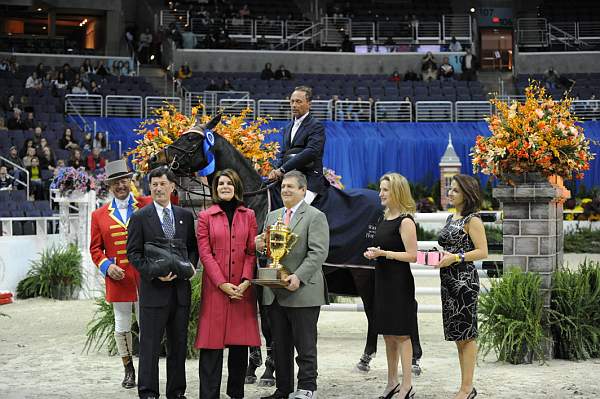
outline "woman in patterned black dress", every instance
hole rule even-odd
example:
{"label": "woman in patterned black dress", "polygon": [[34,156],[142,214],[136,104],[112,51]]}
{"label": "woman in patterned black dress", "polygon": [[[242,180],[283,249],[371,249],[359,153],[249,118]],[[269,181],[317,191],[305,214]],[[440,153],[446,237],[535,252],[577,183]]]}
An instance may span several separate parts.
{"label": "woman in patterned black dress", "polygon": [[478,214],[481,201],[481,193],[478,179],[467,175],[457,175],[453,178],[448,196],[457,212],[448,217],[446,224],[440,233],[438,242],[444,249],[444,256],[440,262],[441,293],[444,331],[445,339],[449,341],[455,341],[458,350],[461,373],[461,387],[453,399],[473,399],[478,395],[473,385],[473,377],[477,354],[477,305],[479,290],[479,278],[473,262],[488,257],[487,243],[484,226]]}
{"label": "woman in patterned black dress", "polygon": [[[363,255],[369,259],[377,259],[375,274],[375,327],[378,333],[384,335],[388,370],[388,383],[381,398],[386,399],[394,398],[407,399],[413,398],[415,393],[411,378],[412,346],[410,337],[416,323],[416,311],[414,279],[409,265],[416,260],[417,246],[416,225],[411,215],[415,212],[415,203],[411,195],[407,179],[396,173],[389,173],[380,178],[380,193],[381,203],[385,207],[384,220],[378,225],[373,246],[368,248]],[[398,383],[398,365],[400,359],[402,366],[402,382]]]}

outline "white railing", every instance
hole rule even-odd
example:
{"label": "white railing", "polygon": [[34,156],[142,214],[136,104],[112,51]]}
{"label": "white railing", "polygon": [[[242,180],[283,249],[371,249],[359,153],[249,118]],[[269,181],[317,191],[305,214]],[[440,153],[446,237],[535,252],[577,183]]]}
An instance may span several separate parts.
{"label": "white railing", "polygon": [[369,38],[374,41],[375,37],[375,24],[372,22],[354,22],[350,21],[350,35],[351,39],[364,39]]}
{"label": "white railing", "polygon": [[246,115],[246,119],[255,120],[256,105],[255,100],[251,99],[221,99],[219,103],[219,107],[225,114],[230,115],[240,116],[244,110],[251,110]]}
{"label": "white railing", "polygon": [[544,18],[520,18],[517,23],[517,45],[524,47],[548,47],[548,35],[547,20]]}
{"label": "white railing", "polygon": [[[287,37],[301,33],[306,31],[312,26],[312,22],[308,21],[299,21],[289,20],[285,22],[285,36]],[[301,35],[297,37],[301,38],[309,38],[310,34],[307,33],[306,35]]]}
{"label": "white railing", "polygon": [[415,103],[416,115],[416,122],[440,121],[453,122],[453,104],[449,101],[419,101]]}
{"label": "white railing", "polygon": [[479,121],[486,117],[490,116],[492,112],[492,106],[490,102],[486,101],[457,101],[454,103],[455,107],[455,122],[464,121]]}
{"label": "white railing", "polygon": [[121,117],[142,118],[143,114],[143,101],[141,96],[132,96],[110,95],[105,96],[105,109],[104,116],[109,117]]}
{"label": "white railing", "polygon": [[472,41],[472,33],[471,16],[467,14],[460,15],[442,15],[442,24],[443,40],[447,42],[451,40],[453,36],[458,40]]}
{"label": "white railing", "polygon": [[339,45],[342,43],[344,34],[350,33],[350,28],[351,20],[348,18],[339,18],[326,17],[322,18],[322,32],[321,43],[331,45]]}
{"label": "white railing", "polygon": [[408,101],[379,101],[375,103],[375,109],[374,113],[375,117],[375,122],[412,122],[412,104]]}
{"label": "white railing", "polygon": [[600,120],[600,100],[574,100],[571,105],[571,110],[575,115],[575,116],[581,120]]}
{"label": "white railing", "polygon": [[160,26],[168,26],[171,22],[177,23],[184,26],[189,24],[189,12],[186,10],[179,10],[176,9],[172,10],[160,10]]}
{"label": "white railing", "polygon": [[268,117],[274,120],[292,120],[292,115],[290,106],[289,101],[283,100],[270,100],[264,99],[262,100],[258,100],[258,117],[262,117],[264,118]]}
{"label": "white railing", "polygon": [[[184,99],[184,113],[189,116],[191,115],[191,111],[193,107],[203,104],[203,96],[204,92],[194,92],[186,91]],[[206,113],[206,109],[204,106],[201,112]]]}
{"label": "white railing", "polygon": [[515,101],[522,103],[525,101],[526,97],[525,95],[502,95],[495,98],[498,99],[498,100],[509,104]]}
{"label": "white railing", "polygon": [[177,97],[160,97],[150,96],[145,98],[145,111],[144,116],[147,120],[147,118],[155,115],[154,111],[165,107],[169,104],[173,105],[178,111],[182,110],[181,98]]}
{"label": "white railing", "polygon": [[226,19],[225,26],[230,37],[235,38],[251,39],[255,36],[254,33],[254,25],[252,19],[242,19],[237,18],[233,19]]}
{"label": "white railing", "polygon": [[259,38],[264,36],[265,38],[272,39],[283,39],[284,35],[285,27],[284,21],[270,20],[255,20],[255,24],[254,28],[255,36]]}
{"label": "white railing", "polygon": [[360,101],[340,100],[335,103],[335,121],[371,121],[372,111],[371,107],[372,103],[368,101]]}
{"label": "white railing", "polygon": [[214,114],[218,109],[219,104],[221,99],[249,99],[249,92],[245,91],[204,91],[202,97],[204,100],[205,109],[207,114]]}
{"label": "white railing", "polygon": [[596,21],[587,21],[585,22],[583,21],[578,23],[578,37],[580,40],[591,41],[596,41],[600,40],[600,22]]}
{"label": "white railing", "polygon": [[311,103],[311,110],[310,108],[311,115],[317,119],[322,121],[327,120],[333,120],[333,108],[331,100],[312,100]]}
{"label": "white railing", "polygon": [[77,115],[75,114],[90,116],[103,116],[103,99],[102,95],[94,94],[65,94],[65,114],[68,115]]}
{"label": "white railing", "polygon": [[441,24],[438,22],[420,21],[417,27],[417,40],[434,41],[441,41]]}

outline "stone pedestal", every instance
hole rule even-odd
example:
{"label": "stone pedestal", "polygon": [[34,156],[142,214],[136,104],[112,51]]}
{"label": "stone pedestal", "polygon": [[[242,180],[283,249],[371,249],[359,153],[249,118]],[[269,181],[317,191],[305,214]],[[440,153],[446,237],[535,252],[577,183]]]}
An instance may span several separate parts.
{"label": "stone pedestal", "polygon": [[516,266],[527,272],[535,272],[540,274],[545,307],[550,307],[550,293],[552,273],[563,264],[563,224],[562,191],[557,187],[551,184],[546,177],[538,173],[529,173],[513,177],[514,186],[504,183],[493,189],[493,196],[502,203],[503,215],[503,263],[505,271]]}

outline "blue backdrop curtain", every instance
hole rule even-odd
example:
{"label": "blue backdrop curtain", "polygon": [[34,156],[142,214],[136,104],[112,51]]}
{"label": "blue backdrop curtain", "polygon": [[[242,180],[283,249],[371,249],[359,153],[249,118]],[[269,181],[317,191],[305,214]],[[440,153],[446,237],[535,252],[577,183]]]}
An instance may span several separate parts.
{"label": "blue backdrop curtain", "polygon": [[[432,185],[439,179],[439,162],[447,147],[449,134],[451,134],[454,148],[462,163],[462,173],[473,174],[469,154],[477,135],[490,135],[486,122],[394,123],[339,122],[324,122],[327,137],[324,158],[324,165],[342,176],[342,182],[349,188],[365,187],[370,183],[376,183],[380,176],[386,172],[393,171],[403,174],[410,182]],[[141,138],[133,131],[139,126],[140,120],[135,118],[88,118],[88,122],[97,122],[97,130],[108,131],[111,141],[121,140],[124,151],[135,146],[135,140]],[[591,169],[586,174],[583,182],[587,187],[600,186],[600,159],[596,159],[591,162]],[[600,143],[600,121],[582,122],[587,137]],[[288,122],[272,121],[265,127],[281,129],[279,133],[268,136],[267,141],[282,141],[282,131]],[[592,152],[600,154],[600,146],[592,144]],[[488,176],[480,175],[482,184],[487,182]]]}

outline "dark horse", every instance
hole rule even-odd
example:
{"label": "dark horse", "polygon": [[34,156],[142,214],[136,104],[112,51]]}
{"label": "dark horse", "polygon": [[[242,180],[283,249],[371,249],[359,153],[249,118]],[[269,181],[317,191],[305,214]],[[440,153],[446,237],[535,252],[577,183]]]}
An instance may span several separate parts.
{"label": "dark horse", "polygon": [[[330,227],[330,252],[324,270],[329,291],[332,294],[361,296],[368,322],[367,340],[362,357],[357,366],[361,370],[368,371],[371,358],[376,351],[377,337],[373,324],[374,271],[362,254],[367,247],[371,245],[375,226],[383,212],[377,192],[370,190],[352,190],[342,191],[330,186],[327,192],[317,198],[312,204],[326,214]],[[214,171],[208,177],[210,183],[215,172],[228,168],[234,169],[240,176],[245,187],[244,201],[256,214],[258,226],[262,226],[268,211],[281,205],[278,187],[274,184],[266,185],[248,160],[224,138],[214,133],[208,133],[219,121],[219,115],[205,126],[195,126],[166,148],[150,163],[157,165],[170,165],[172,170],[180,176],[189,175],[206,167],[214,155]],[[208,147],[206,143],[212,141]]]}

